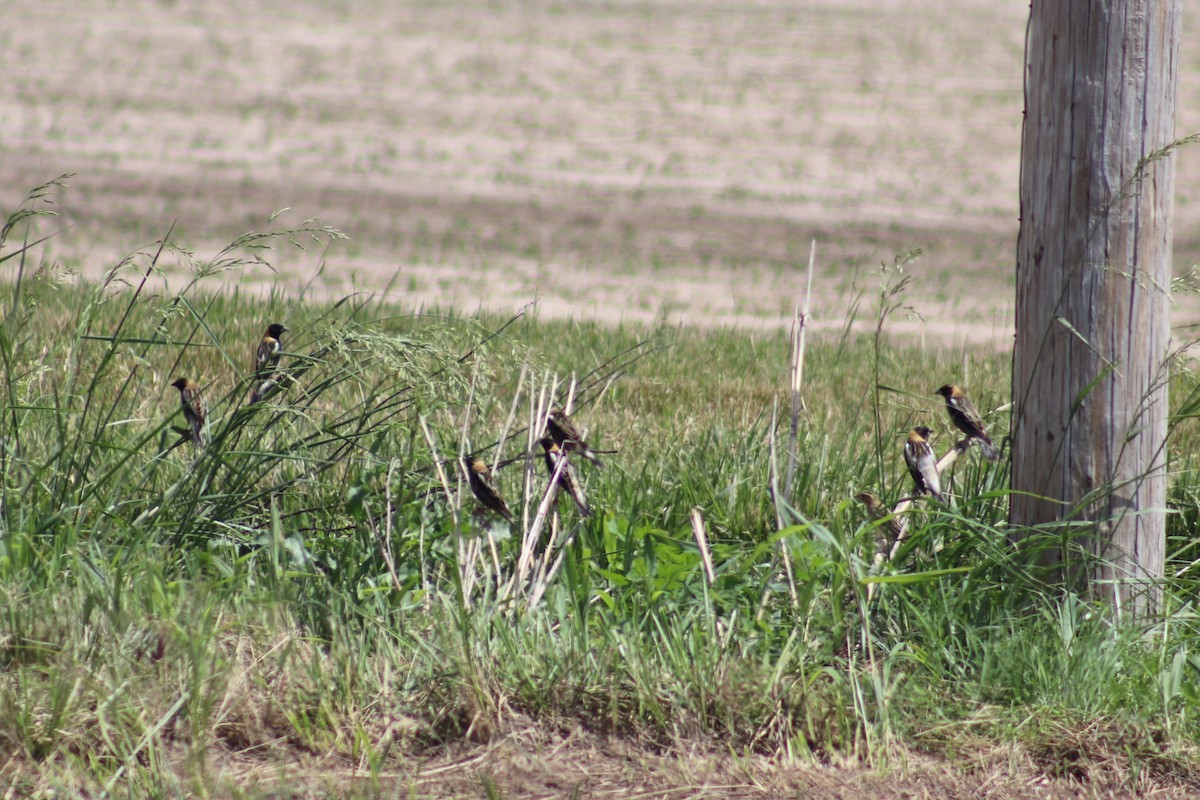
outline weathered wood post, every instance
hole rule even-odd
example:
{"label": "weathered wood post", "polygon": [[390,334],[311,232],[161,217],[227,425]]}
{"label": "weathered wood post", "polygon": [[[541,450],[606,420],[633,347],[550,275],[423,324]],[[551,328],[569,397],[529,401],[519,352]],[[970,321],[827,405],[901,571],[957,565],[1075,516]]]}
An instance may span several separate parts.
{"label": "weathered wood post", "polygon": [[1033,0],[1026,49],[1026,112],[1022,144],[1014,367],[1013,464],[1010,521],[1015,529],[1062,519],[1086,521],[1092,549],[1106,564],[1089,576],[1094,595],[1108,598],[1116,608],[1139,616],[1155,610],[1160,594],[1153,581],[1161,576],[1164,565],[1167,407],[1166,367],[1175,160],[1167,149],[1174,137],[1181,17],[1180,0]]}

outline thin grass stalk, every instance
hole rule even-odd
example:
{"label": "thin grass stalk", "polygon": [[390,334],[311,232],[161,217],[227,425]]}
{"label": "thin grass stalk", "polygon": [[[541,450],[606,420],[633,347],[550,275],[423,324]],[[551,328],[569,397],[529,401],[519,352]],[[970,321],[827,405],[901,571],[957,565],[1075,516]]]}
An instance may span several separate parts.
{"label": "thin grass stalk", "polygon": [[[777,530],[782,530],[785,526],[779,494],[778,477],[779,479],[776,443],[776,431],[778,420],[778,396],[773,402],[769,444],[770,491],[776,515]],[[799,608],[798,592],[796,588],[790,556],[785,540],[782,536],[779,540],[779,554],[785,574],[793,607]]]}
{"label": "thin grass stalk", "polygon": [[[572,372],[566,401],[563,407],[564,412],[568,415],[572,414],[574,410],[574,404],[576,389],[576,374]],[[586,438],[586,430],[583,432]]]}
{"label": "thin grass stalk", "polygon": [[402,586],[396,570],[393,554],[392,534],[394,525],[394,507],[392,490],[397,463],[397,459],[392,459],[389,464],[385,485],[385,505],[384,538],[382,549],[382,555],[393,582],[393,589],[398,592]]}
{"label": "thin grass stalk", "polygon": [[787,450],[788,458],[785,486],[789,502],[795,502],[792,493],[797,457],[796,446],[798,438],[798,431],[800,400],[798,377],[800,361],[800,334],[803,324],[800,310],[798,306],[794,310],[793,319],[789,335],[789,378],[791,402],[791,409]]}
{"label": "thin grass stalk", "polygon": [[502,459],[502,452],[515,419],[529,365],[528,357],[523,362],[508,415],[502,428],[491,468],[493,472],[497,469]]}
{"label": "thin grass stalk", "polygon": [[527,579],[539,536],[549,514],[558,496],[558,480],[562,473],[567,462],[565,458],[561,458],[557,464],[532,524],[524,539],[516,576],[518,585],[523,585]]}
{"label": "thin grass stalk", "polygon": [[642,340],[606,360],[583,376],[579,382],[582,388],[577,393],[582,402],[591,402],[590,398],[598,386],[604,387],[638,361],[669,346],[665,344],[656,344],[651,347],[651,340]]}
{"label": "thin grass stalk", "polygon": [[[532,612],[537,608],[548,587],[557,575],[569,554],[571,546],[582,523],[581,521],[575,524],[566,538],[557,549],[557,555],[552,566],[547,570],[543,567],[531,590],[527,606],[527,612]],[[547,555],[552,550],[548,546]]]}
{"label": "thin grass stalk", "polygon": [[[80,463],[78,455],[83,445],[85,428],[94,399],[104,395],[97,388],[110,362],[115,356],[122,331],[139,299],[166,241],[165,237],[158,250],[143,274],[142,278],[126,305],[123,315],[118,321],[113,337],[93,373],[85,394],[84,407],[79,417],[75,439],[70,460],[71,465]],[[111,420],[112,414],[133,381],[129,379],[118,390],[116,398],[110,403],[108,416],[97,420],[92,432],[92,437],[98,440],[102,423]],[[87,447],[83,464],[78,470],[78,477],[81,483],[88,483],[88,474],[96,449]],[[110,271],[110,278],[115,276],[119,266]]]}
{"label": "thin grass stalk", "polygon": [[[473,363],[471,380],[469,385],[467,402],[463,414],[463,420],[460,435],[459,453],[458,464],[463,463],[469,448],[468,435],[470,427],[471,411],[473,407],[477,382],[479,373],[479,361]],[[494,539],[489,528],[485,528],[484,535],[487,541],[494,571],[497,576],[501,571],[500,562]],[[456,476],[458,481],[457,490],[459,496],[463,497],[468,489],[464,482],[463,472],[461,468],[456,470]],[[497,449],[497,463],[499,453],[504,441],[503,434]],[[468,550],[474,551],[475,547],[469,546]],[[474,555],[469,561],[474,565]],[[473,541],[468,544],[473,545],[477,543]]]}
{"label": "thin grass stalk", "polygon": [[546,374],[535,392],[531,384],[530,399],[530,417],[527,429],[527,443],[523,491],[522,519],[524,524],[524,529],[519,550],[517,568],[506,587],[506,595],[515,590],[517,586],[521,585],[532,561],[537,540],[534,528],[540,533],[541,506],[545,504],[544,497],[532,522],[529,518],[529,511],[533,500],[534,470],[534,450],[542,434],[549,405],[552,400],[553,386],[557,385],[557,380],[551,385],[551,376]]}
{"label": "thin grass stalk", "polygon": [[787,478],[785,483],[788,500],[794,504],[794,479],[797,457],[798,424],[802,403],[802,393],[805,355],[805,334],[810,311],[812,281],[815,262],[816,239],[811,242],[808,265],[806,294],[803,309],[796,312],[793,321],[791,341],[791,412],[789,432]]}
{"label": "thin grass stalk", "polygon": [[418,418],[421,429],[429,447],[434,466],[451,512],[454,529],[455,551],[457,562],[455,571],[456,585],[459,596],[460,608],[466,610],[466,594],[464,590],[465,579],[463,558],[462,537],[459,508],[451,489],[443,464],[443,460],[440,456],[433,436],[424,415],[419,415]]}
{"label": "thin grass stalk", "polygon": [[[463,412],[463,417],[460,431],[458,459],[461,464],[468,451],[468,436],[470,428],[471,411],[474,403],[475,392],[479,370],[479,361],[473,363],[471,378],[468,388],[468,396]],[[459,487],[461,490],[461,471],[455,471],[459,473]]]}
{"label": "thin grass stalk", "polygon": [[690,514],[693,532],[700,552],[707,581],[709,585],[715,583],[715,574],[711,554],[708,547],[702,510],[698,507],[692,507]]}
{"label": "thin grass stalk", "polygon": [[[522,493],[523,497],[522,512],[523,531],[528,531],[531,520],[529,511],[533,501],[534,463],[534,449],[537,445],[537,440],[539,436],[538,423],[544,398],[544,384],[539,388],[534,377],[530,374],[529,401],[529,413],[526,429],[527,440],[525,452]],[[522,537],[522,549],[525,541]]]}
{"label": "thin grass stalk", "polygon": [[535,583],[544,579],[550,566],[551,558],[554,554],[562,523],[561,517],[557,507],[557,495],[555,503],[549,517],[550,531],[547,539],[547,545],[544,549],[538,562],[538,568],[534,578]]}

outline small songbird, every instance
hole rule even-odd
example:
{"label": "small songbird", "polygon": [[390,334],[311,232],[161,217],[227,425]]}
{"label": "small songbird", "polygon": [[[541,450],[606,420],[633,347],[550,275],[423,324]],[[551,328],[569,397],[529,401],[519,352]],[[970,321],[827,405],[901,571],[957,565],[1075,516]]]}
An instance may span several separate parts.
{"label": "small songbird", "polygon": [[604,465],[591,449],[566,413],[559,408],[553,408],[548,414],[546,430],[555,444],[568,453],[577,453],[600,468]]}
{"label": "small songbird", "polygon": [[272,323],[267,329],[257,348],[255,356],[255,376],[256,384],[252,390],[249,402],[253,404],[259,401],[273,385],[275,379],[270,375],[278,368],[282,351],[282,345],[280,339],[283,333],[288,332],[289,328],[279,323]]}
{"label": "small songbird", "polygon": [[256,351],[256,372],[261,372],[268,369],[273,369],[278,366],[282,349],[280,337],[290,329],[279,323],[272,323],[268,327]]}
{"label": "small songbird", "polygon": [[203,397],[199,386],[193,381],[180,377],[171,384],[175,388],[179,389],[182,408],[191,431],[193,443],[198,447],[205,447],[206,439],[205,430],[207,411],[207,404]]}
{"label": "small songbird", "polygon": [[552,480],[559,467],[560,461],[562,465],[558,480],[558,486],[569,494],[574,501],[582,517],[586,518],[592,516],[592,511],[588,505],[585,493],[565,453],[554,440],[551,436],[545,436],[539,441],[544,450],[544,457],[547,470]]}
{"label": "small songbird", "polygon": [[989,461],[998,461],[1001,454],[988,436],[979,412],[958,386],[950,383],[939,388],[935,393],[943,397],[952,423],[971,440],[978,442],[983,456]]}
{"label": "small songbird", "polygon": [[494,484],[487,464],[480,458],[467,457],[463,460],[468,474],[469,484],[473,494],[482,505],[499,514],[510,524],[514,523],[514,518],[505,501],[499,493]]}
{"label": "small songbird", "polygon": [[929,494],[939,500],[945,502],[941,492],[939,475],[933,451],[928,441],[932,432],[927,426],[916,426],[910,433],[904,448],[904,457],[919,494]]}
{"label": "small songbird", "polygon": [[[900,517],[891,517],[881,527],[886,536],[885,540],[880,542],[879,551],[886,554],[898,539],[904,535],[905,527],[904,520]],[[857,494],[854,498],[865,506],[869,515],[872,520],[879,520],[888,517],[891,512],[873,492],[864,491]]]}

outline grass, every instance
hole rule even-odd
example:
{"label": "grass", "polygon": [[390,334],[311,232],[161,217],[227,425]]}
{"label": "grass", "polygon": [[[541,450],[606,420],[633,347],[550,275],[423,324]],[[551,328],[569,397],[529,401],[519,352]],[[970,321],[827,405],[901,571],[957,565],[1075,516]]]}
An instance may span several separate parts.
{"label": "grass", "polygon": [[[877,527],[850,498],[867,488],[894,502],[909,491],[899,446],[910,425],[925,420],[952,440],[933,389],[951,379],[967,385],[982,409],[997,409],[1008,396],[1008,362],[997,354],[918,348],[887,340],[888,319],[905,308],[912,253],[880,272],[879,295],[863,294],[854,313],[877,314],[878,335],[810,339],[793,485],[778,486],[786,459],[788,339],[784,333],[611,328],[584,323],[418,312],[358,297],[334,300],[241,294],[222,279],[291,240],[327,243],[337,232],[312,227],[244,237],[207,262],[170,243],[135,255],[97,284],[65,282],[19,239],[45,209],[41,187],[4,228],[0,406],[0,783],[27,796],[276,796],[250,778],[249,762],[287,772],[304,758],[331,758],[367,783],[330,786],[298,776],[293,792],[318,796],[410,796],[411,785],[383,780],[397,766],[464,743],[494,742],[521,729],[593,732],[659,751],[699,748],[900,768],[919,755],[981,770],[990,748],[1018,749],[1036,772],[1138,788],[1149,782],[1200,787],[1195,749],[1200,711],[1193,530],[1200,484],[1192,463],[1194,374],[1180,369],[1172,447],[1172,554],[1163,619],[1137,627],[1117,624],[1099,605],[1045,582],[1033,544],[1014,550],[1004,527],[1007,469],[970,455],[953,466],[949,506],[922,505],[910,517],[910,534],[890,566],[873,563]],[[564,402],[575,379],[576,416],[597,448],[619,449],[603,472],[580,466],[596,516],[582,521],[566,499],[537,531],[545,480],[525,430],[554,397]],[[269,321],[286,322],[285,387],[266,402],[247,408],[252,349]],[[503,464],[495,478],[519,520],[513,530],[477,511],[456,463],[468,451]],[[198,452],[180,438],[181,412],[171,381],[181,373],[200,381],[211,403],[209,446]],[[195,278],[180,292],[164,293],[153,275],[166,260],[181,262]],[[691,521],[700,508],[714,570],[709,581]],[[220,766],[237,755],[241,771]]]}

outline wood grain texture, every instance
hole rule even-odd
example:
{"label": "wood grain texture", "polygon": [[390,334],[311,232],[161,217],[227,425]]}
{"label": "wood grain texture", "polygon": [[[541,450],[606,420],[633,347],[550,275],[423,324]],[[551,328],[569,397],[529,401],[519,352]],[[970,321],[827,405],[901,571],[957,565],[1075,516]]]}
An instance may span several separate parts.
{"label": "wood grain texture", "polygon": [[1159,594],[1152,581],[1163,573],[1165,533],[1167,398],[1166,393],[1174,156],[1159,153],[1173,141],[1182,4],[1174,0],[1064,0],[1033,3],[1026,52],[1026,116],[1021,159],[1021,225],[1018,240],[1013,435],[1013,489],[1010,520],[1018,537],[1022,528],[1062,519],[1091,521],[1089,546],[1108,563],[1090,577],[1096,593],[1138,615],[1155,609]]}

